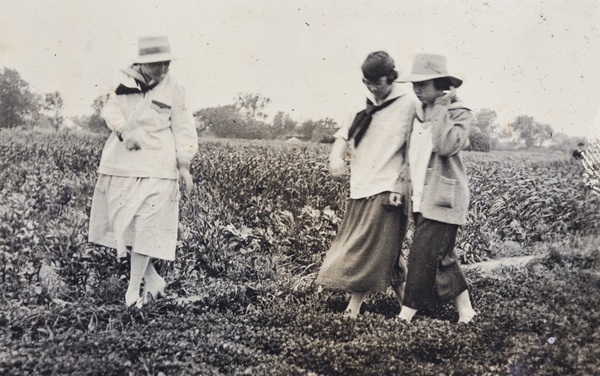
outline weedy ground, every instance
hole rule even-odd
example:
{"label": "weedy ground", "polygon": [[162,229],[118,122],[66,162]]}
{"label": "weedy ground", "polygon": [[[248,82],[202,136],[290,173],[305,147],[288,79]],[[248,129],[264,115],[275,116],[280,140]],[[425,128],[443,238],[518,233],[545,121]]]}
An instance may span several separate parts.
{"label": "weedy ground", "polygon": [[537,255],[524,266],[500,266],[485,272],[473,266],[466,271],[473,303],[479,314],[471,324],[458,325],[456,310],[450,305],[419,313],[410,325],[394,320],[401,308],[391,292],[370,294],[359,320],[348,320],[342,314],[348,299],[346,292],[315,287],[314,277],[344,213],[348,184],[333,182],[327,174],[327,145],[292,146],[262,142],[203,140],[199,156],[192,167],[197,188],[182,197],[177,261],[157,264],[169,283],[166,298],[140,309],[124,308],[123,299],[128,277],[128,261],[115,259],[114,251],[87,243],[88,216],[103,139],[92,135],[43,134],[2,130],[0,142],[0,374],[19,375],[407,375],[528,375],[597,374],[600,362],[599,327],[600,198],[590,193],[581,180],[581,166],[567,157],[529,154],[465,154],[472,196],[469,223],[462,228],[457,245],[463,263],[527,255]]}

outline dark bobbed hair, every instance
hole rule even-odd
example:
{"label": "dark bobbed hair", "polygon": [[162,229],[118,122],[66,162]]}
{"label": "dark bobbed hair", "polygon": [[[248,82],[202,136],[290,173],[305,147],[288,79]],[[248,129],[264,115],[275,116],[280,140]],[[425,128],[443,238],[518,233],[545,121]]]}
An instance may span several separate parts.
{"label": "dark bobbed hair", "polygon": [[389,85],[398,78],[398,73],[395,69],[394,59],[385,51],[377,51],[369,54],[361,67],[363,75],[367,80],[375,82],[381,77],[386,76]]}

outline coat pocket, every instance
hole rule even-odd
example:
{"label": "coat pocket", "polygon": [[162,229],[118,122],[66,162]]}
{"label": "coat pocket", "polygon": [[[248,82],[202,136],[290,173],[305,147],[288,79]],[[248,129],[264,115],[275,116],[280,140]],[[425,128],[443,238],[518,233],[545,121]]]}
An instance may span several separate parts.
{"label": "coat pocket", "polygon": [[146,108],[138,118],[138,123],[143,126],[146,131],[151,132],[159,131],[171,127],[171,106],[155,100],[152,100],[147,109]]}
{"label": "coat pocket", "polygon": [[454,207],[456,191],[457,181],[456,179],[453,179],[442,176],[440,176],[435,188],[435,205],[450,208]]}
{"label": "coat pocket", "polygon": [[171,106],[167,104],[160,102],[161,101],[152,100],[151,105],[150,103],[150,108],[157,112],[160,118],[163,122],[163,123],[168,122],[170,121],[171,113]]}

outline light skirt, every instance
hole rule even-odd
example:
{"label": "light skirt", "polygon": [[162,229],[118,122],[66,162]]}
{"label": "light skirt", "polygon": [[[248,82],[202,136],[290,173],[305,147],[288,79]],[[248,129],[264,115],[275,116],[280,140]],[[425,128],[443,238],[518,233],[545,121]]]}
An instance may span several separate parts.
{"label": "light skirt", "polygon": [[386,207],[390,194],[386,192],[367,198],[349,200],[346,214],[336,237],[333,241],[317,277],[316,283],[327,287],[336,288],[352,291],[385,291],[388,287],[398,285],[404,282],[406,274],[406,267],[401,256],[402,244],[407,229],[407,217],[404,213],[402,206],[392,209]]}
{"label": "light skirt", "polygon": [[90,216],[89,241],[108,247],[116,249],[118,257],[127,257],[127,247],[132,247],[134,252],[156,258],[174,261],[177,237],[178,221],[178,207],[179,193],[177,180],[154,178],[143,178],[114,176],[99,174],[98,181],[95,188]]}

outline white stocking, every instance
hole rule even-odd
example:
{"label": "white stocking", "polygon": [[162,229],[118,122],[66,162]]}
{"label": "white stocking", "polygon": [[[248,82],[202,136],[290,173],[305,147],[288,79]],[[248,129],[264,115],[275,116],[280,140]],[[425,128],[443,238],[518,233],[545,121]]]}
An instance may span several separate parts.
{"label": "white stocking", "polygon": [[147,268],[150,258],[149,256],[139,254],[132,250],[131,255],[131,260],[130,279],[128,288],[125,297],[126,305],[129,306],[133,305],[139,298],[141,282]]}

